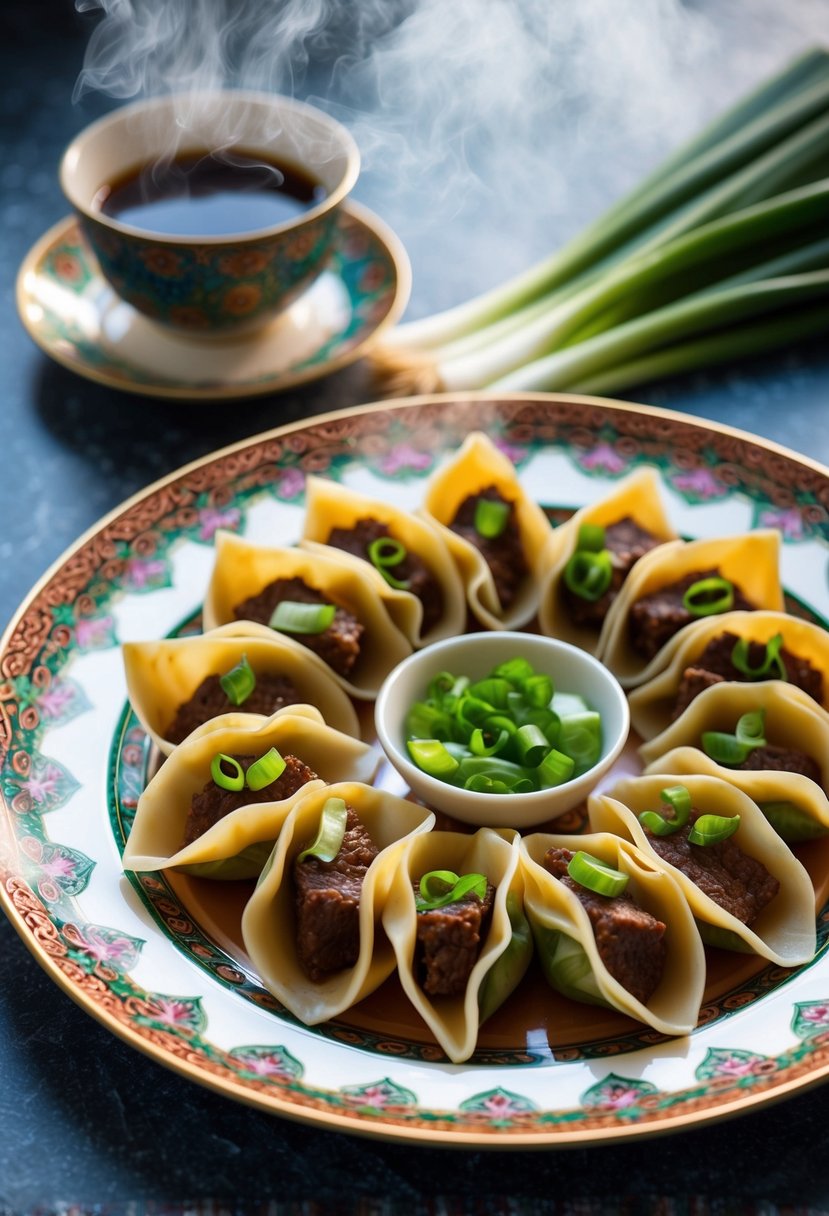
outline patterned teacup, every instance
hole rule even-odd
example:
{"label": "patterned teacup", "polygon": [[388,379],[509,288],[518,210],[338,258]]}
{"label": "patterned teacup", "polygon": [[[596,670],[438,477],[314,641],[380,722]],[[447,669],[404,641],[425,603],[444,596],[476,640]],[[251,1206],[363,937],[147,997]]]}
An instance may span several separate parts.
{"label": "patterned teacup", "polygon": [[[292,303],[322,273],[331,251],[338,210],[354,184],[359,170],[359,151],[346,128],[312,106],[275,95],[234,90],[222,91],[158,98],[122,107],[87,127],[67,148],[60,166],[61,187],[74,209],[104,275],[121,298],[158,323],[203,336],[257,329]],[[99,206],[110,185],[166,158],[213,151],[218,147],[292,166],[318,182],[321,195],[296,217],[268,226],[224,235],[161,235],[104,213]]]}

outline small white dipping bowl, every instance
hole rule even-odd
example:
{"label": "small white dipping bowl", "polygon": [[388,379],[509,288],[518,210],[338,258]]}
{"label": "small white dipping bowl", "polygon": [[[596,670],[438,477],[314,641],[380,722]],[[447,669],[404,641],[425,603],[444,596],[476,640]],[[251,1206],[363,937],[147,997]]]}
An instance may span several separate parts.
{"label": "small white dipping bowl", "polygon": [[[433,808],[463,822],[487,827],[524,828],[535,826],[567,812],[584,800],[622,751],[628,735],[629,711],[625,694],[613,675],[595,658],[571,644],[535,634],[512,632],[481,632],[441,641],[412,654],[398,665],[385,680],[375,704],[375,721],[378,738],[389,760],[415,794]],[[442,670],[478,681],[499,664],[518,657],[525,658],[538,673],[549,675],[557,692],[581,695],[601,716],[603,744],[600,760],[589,770],[569,782],[553,788],[517,794],[489,794],[457,788],[420,770],[408,755],[405,722],[412,704],[425,698],[430,681]]]}

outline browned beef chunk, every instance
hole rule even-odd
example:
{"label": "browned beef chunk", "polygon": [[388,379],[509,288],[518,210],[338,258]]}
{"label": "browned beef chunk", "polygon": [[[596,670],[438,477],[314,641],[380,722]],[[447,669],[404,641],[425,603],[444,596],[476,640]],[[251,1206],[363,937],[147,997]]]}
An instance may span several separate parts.
{"label": "browned beef chunk", "polygon": [[808,755],[798,750],[772,745],[767,745],[751,749],[745,761],[735,767],[745,771],[783,771],[803,775],[821,785],[821,770],[819,765]]}
{"label": "browned beef chunk", "polygon": [[[709,642],[691,666],[684,673],[678,691],[673,716],[677,717],[698,693],[711,684],[724,680],[746,682],[751,679],[734,666],[732,658],[734,647],[739,640],[738,635],[725,630]],[[806,659],[793,654],[783,647],[778,654],[785,668],[787,681],[804,690],[817,701],[822,703],[823,693],[823,674]],[[750,641],[748,648],[748,666],[756,669],[764,663],[767,644]],[[777,672],[773,671],[770,678],[775,678]]]}
{"label": "browned beef chunk", "polygon": [[[289,635],[317,654],[339,675],[347,678],[359,658],[364,627],[353,614],[337,604],[335,616],[330,627],[319,634],[295,634]],[[251,620],[268,624],[278,604],[284,601],[318,604],[333,602],[299,578],[274,580],[258,594],[236,605],[233,612],[236,619]]]}
{"label": "browned beef chunk", "polygon": [[286,705],[299,703],[300,697],[292,681],[286,676],[271,674],[257,674],[255,688],[240,706],[234,705],[228,698],[221,685],[219,674],[213,674],[205,678],[188,701],[180,704],[173,719],[164,736],[169,741],[177,744],[189,735],[196,727],[218,715],[237,710],[250,713],[269,715]]}
{"label": "browned beef chunk", "polygon": [[472,892],[456,902],[437,909],[417,913],[415,974],[421,987],[430,996],[457,996],[464,993],[472,970],[477,960],[490,923],[494,896],[494,887],[488,883],[483,901]]}
{"label": "browned beef chunk", "polygon": [[[635,602],[631,607],[629,617],[629,634],[632,647],[641,656],[647,660],[652,659],[666,642],[683,627],[698,618],[691,614],[683,603],[683,596],[692,585],[700,580],[720,576],[718,569],[690,572],[679,580],[660,588]],[[748,601],[737,584],[733,583],[733,610],[753,610],[756,606]]]}
{"label": "browned beef chunk", "polygon": [[510,510],[506,525],[499,536],[492,538],[482,537],[475,528],[475,516],[477,504],[481,499],[503,503],[508,502],[493,485],[464,499],[449,527],[479,550],[490,568],[501,608],[506,610],[511,607],[529,570],[523,550],[514,504],[509,503]]}
{"label": "browned beef chunk", "polygon": [[689,824],[670,835],[663,836],[649,835],[649,841],[656,852],[667,862],[681,871],[718,905],[747,925],[751,925],[760,913],[776,895],[779,889],[779,881],[767,871],[763,863],[745,853],[737,842],[736,834],[720,842],[704,846],[692,844],[688,839],[690,824],[702,813],[694,808]]}
{"label": "browned beef chunk", "polygon": [[574,854],[568,849],[551,848],[544,857],[544,867],[580,898],[590,920],[600,958],[611,975],[642,1004],[646,1004],[660,983],[667,955],[666,925],[626,895],[610,897],[600,895],[574,881],[567,873],[567,867]]}
{"label": "browned beef chunk", "polygon": [[296,936],[297,953],[302,968],[312,981],[317,982],[332,973],[354,965],[359,955],[359,909],[362,886],[367,870],[379,851],[366,828],[350,805],[347,809],[346,831],[339,853],[330,863],[313,857],[294,862],[293,873],[295,892]]}
{"label": "browned beef chunk", "polygon": [[[410,584],[407,589],[421,601],[423,608],[422,633],[426,633],[441,619],[443,599],[440,587],[427,565],[414,553],[408,551],[401,562],[388,570],[396,580]],[[390,538],[388,525],[370,518],[365,518],[357,521],[353,528],[333,528],[325,543],[368,561],[368,547],[375,539]]]}
{"label": "browned beef chunk", "polygon": [[597,600],[591,601],[575,594],[562,581],[562,594],[568,615],[574,624],[580,626],[600,628],[611,604],[616,597],[631,568],[638,559],[661,542],[659,538],[640,526],[629,516],[605,527],[605,546],[611,555],[612,567],[611,583],[605,593]]}
{"label": "browned beef chunk", "polygon": [[[289,754],[284,756],[285,768],[276,780],[259,790],[252,790],[246,786],[238,791],[227,790],[217,785],[212,779],[193,797],[186,821],[182,847],[190,844],[228,814],[245,805],[283,800],[289,797],[308,782],[316,778],[317,774],[295,756]],[[234,756],[245,772],[258,757],[251,755]]]}

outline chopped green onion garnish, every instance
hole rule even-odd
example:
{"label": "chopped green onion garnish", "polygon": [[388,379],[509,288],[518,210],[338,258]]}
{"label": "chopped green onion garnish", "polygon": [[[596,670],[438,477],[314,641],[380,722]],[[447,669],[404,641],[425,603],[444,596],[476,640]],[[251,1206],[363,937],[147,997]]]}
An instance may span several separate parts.
{"label": "chopped green onion garnish", "polygon": [[695,581],[683,594],[683,606],[692,616],[699,617],[718,614],[729,611],[734,604],[734,588],[730,581],[720,576],[712,576]]}
{"label": "chopped green onion garnish", "polygon": [[750,650],[750,644],[747,639],[741,638],[736,642],[731,655],[732,664],[743,675],[750,679],[761,679],[767,677],[774,671],[774,677],[786,681],[787,677],[786,667],[780,655],[783,644],[783,633],[777,633],[766,644],[764,658],[758,666],[752,667],[749,662]]}
{"label": "chopped green onion garnish", "polygon": [[251,764],[246,773],[246,783],[251,790],[257,791],[271,784],[279,777],[286,767],[286,762],[274,746],[267,753]]}
{"label": "chopped green onion garnish", "polygon": [[[218,753],[211,759],[210,770],[212,779],[217,786],[229,791],[239,791],[245,786],[245,774],[241,765],[235,758],[223,753]],[[226,772],[224,766],[230,767],[232,770],[231,774]]]}
{"label": "chopped green onion garnish", "polygon": [[677,785],[661,790],[660,795],[663,802],[671,806],[674,814],[669,818],[660,812],[648,810],[641,812],[638,817],[644,828],[654,835],[661,836],[671,835],[686,825],[689,819],[692,806],[690,794],[686,787]]}
{"label": "chopped green onion garnish", "polygon": [[518,657],[501,663],[492,671],[491,675],[505,680],[514,685],[521,685],[536,673],[528,660]]}
{"label": "chopped green onion garnish", "polygon": [[738,765],[744,762],[750,751],[755,748],[765,746],[764,728],[765,710],[756,710],[744,714],[739,718],[734,734],[711,731],[703,732],[701,739],[703,751],[717,763],[728,766]]}
{"label": "chopped green onion garnish", "polygon": [[576,550],[567,562],[563,574],[564,582],[570,591],[581,598],[593,602],[599,600],[609,588],[612,577],[612,558],[607,550],[596,552],[585,550]]}
{"label": "chopped green onion garnish", "polygon": [[502,729],[495,736],[487,729],[476,728],[472,733],[469,740],[469,748],[474,756],[489,756],[496,755],[503,751],[510,738],[509,732]]}
{"label": "chopped green onion garnish", "polygon": [[689,843],[704,846],[711,845],[725,840],[737,831],[740,821],[740,816],[736,815],[729,817],[710,814],[700,816],[691,827],[688,837]]}
{"label": "chopped green onion garnish", "polygon": [[576,550],[597,553],[605,550],[605,529],[602,525],[588,524],[582,524],[579,529],[577,537]]}
{"label": "chopped green onion garnish", "polygon": [[419,894],[416,898],[416,908],[418,912],[431,911],[455,902],[472,893],[481,901],[485,898],[487,885],[486,875],[478,873],[471,873],[461,877],[452,871],[436,870],[423,875],[419,884]]}
{"label": "chopped green onion garnish", "polygon": [[518,729],[513,740],[518,752],[518,760],[524,765],[531,768],[537,767],[548,753],[550,749],[547,738],[537,725],[527,724]]}
{"label": "chopped green onion garnish", "polygon": [[576,851],[567,866],[569,876],[580,885],[598,894],[612,898],[617,897],[623,893],[628,884],[629,876],[625,874],[592,855],[582,851]]}
{"label": "chopped green onion garnish", "polygon": [[542,788],[558,786],[570,780],[576,767],[573,758],[556,749],[550,749],[537,768]]}
{"label": "chopped green onion garnish", "polygon": [[560,750],[573,758],[577,772],[587,771],[597,763],[601,755],[602,739],[601,716],[595,711],[589,711],[585,713],[575,714],[561,719],[557,745]]}
{"label": "chopped green onion garnish", "polygon": [[336,606],[332,604],[315,604],[285,600],[278,604],[269,621],[270,627],[275,630],[288,633],[305,635],[320,634],[331,626],[336,612]]}
{"label": "chopped green onion garnish", "polygon": [[502,535],[509,519],[511,503],[483,498],[479,498],[475,506],[474,523],[475,531],[482,537],[486,539],[494,539]]}
{"label": "chopped green onion garnish", "polygon": [[318,831],[313,843],[299,853],[297,859],[300,863],[310,856],[324,862],[332,862],[341,849],[346,829],[347,817],[347,807],[343,798],[329,797],[324,804],[321,813]]}
{"label": "chopped green onion garnish", "polygon": [[529,704],[536,708],[549,708],[554,694],[553,683],[549,676],[543,675],[534,675],[523,682],[522,689]]}
{"label": "chopped green onion garnish", "polygon": [[394,567],[400,564],[407,556],[407,549],[399,540],[389,537],[379,537],[370,542],[367,549],[368,556],[371,562],[389,585],[395,589],[408,590],[410,586],[409,580],[401,580],[393,576],[390,571]]}
{"label": "chopped green onion garnish", "polygon": [[243,655],[241,661],[219,678],[219,684],[231,703],[237,706],[243,704],[253,691],[256,683],[255,676],[246,655]]}
{"label": "chopped green onion garnish", "polygon": [[443,742],[434,739],[408,740],[408,750],[415,764],[424,772],[439,779],[443,779],[455,772],[458,767],[458,762],[445,747]]}

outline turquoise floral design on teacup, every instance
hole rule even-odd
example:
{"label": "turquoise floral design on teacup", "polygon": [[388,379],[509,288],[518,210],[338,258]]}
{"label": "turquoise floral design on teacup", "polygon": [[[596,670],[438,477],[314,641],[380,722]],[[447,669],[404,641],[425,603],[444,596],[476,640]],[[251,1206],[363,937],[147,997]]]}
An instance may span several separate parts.
{"label": "turquoise floral design on teacup", "polygon": [[[61,184],[103,273],[118,294],[140,312],[167,326],[203,335],[255,329],[289,306],[323,271],[331,254],[339,209],[359,174],[359,153],[348,131],[317,108],[274,95],[221,89],[203,94],[162,97],[119,108],[81,132],[65,152],[61,165]],[[255,150],[275,161],[296,165],[321,184],[325,196],[296,218],[269,227],[230,235],[164,236],[126,224],[100,210],[98,201],[110,183],[168,156],[236,147]]]}

